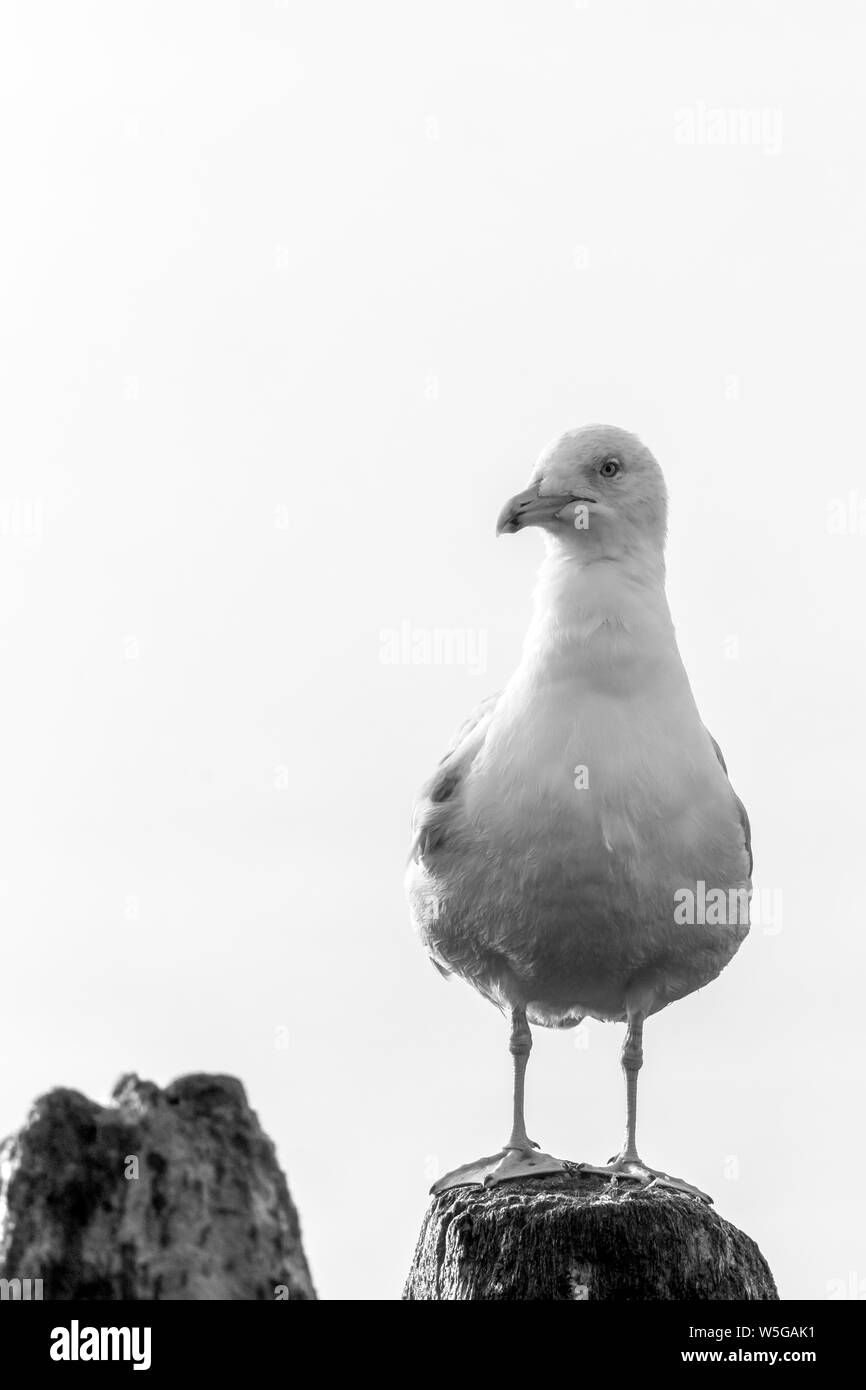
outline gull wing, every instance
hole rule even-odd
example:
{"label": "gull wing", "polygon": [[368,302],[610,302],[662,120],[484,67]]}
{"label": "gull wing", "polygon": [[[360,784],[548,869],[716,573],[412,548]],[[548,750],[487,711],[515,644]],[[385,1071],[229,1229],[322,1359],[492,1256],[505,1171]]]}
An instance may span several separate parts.
{"label": "gull wing", "polygon": [[459,811],[462,785],[467,773],[483,745],[492,715],[502,692],[498,692],[482,701],[460,728],[447,752],[441,759],[433,776],[424,784],[414,805],[412,816],[413,838],[408,861],[423,861],[443,845]]}
{"label": "gull wing", "polygon": [[[745,806],[731,787],[738,811],[745,841],[745,846],[749,862],[749,875],[751,878],[753,867],[753,858],[751,840],[751,830],[750,821]],[[715,751],[718,760],[727,777],[728,772],[725,760],[719,745],[712,735],[707,731],[708,735]]]}

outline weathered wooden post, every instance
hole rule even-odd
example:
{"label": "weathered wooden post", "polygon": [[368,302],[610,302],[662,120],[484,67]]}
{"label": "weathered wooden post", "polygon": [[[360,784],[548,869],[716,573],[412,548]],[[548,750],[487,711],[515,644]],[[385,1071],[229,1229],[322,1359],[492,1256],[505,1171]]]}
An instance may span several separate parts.
{"label": "weathered wooden post", "polygon": [[567,1173],[485,1187],[456,1187],[434,1198],[426,1215],[403,1296],[410,1300],[543,1300],[548,1301],[703,1300],[778,1300],[772,1273],[756,1244],[702,1200],[660,1188],[646,1189],[625,1180],[613,1185],[604,1178],[582,1174],[576,1164]]}
{"label": "weathered wooden post", "polygon": [[221,1075],[189,1075],[164,1089],[131,1075],[118,1082],[111,1106],[102,1107],[73,1090],[54,1090],[37,1101],[23,1129],[0,1147],[0,1279],[7,1297],[35,1296],[50,1300],[311,1300],[316,1297],[301,1243],[298,1218],[272,1144],[262,1130],[239,1080]]}

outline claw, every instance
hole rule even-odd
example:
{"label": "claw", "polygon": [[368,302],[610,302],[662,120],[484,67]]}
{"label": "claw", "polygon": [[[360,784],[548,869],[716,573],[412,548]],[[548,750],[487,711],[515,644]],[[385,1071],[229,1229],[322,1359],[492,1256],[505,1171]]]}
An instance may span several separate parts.
{"label": "claw", "polygon": [[708,1204],[712,1204],[712,1197],[693,1185],[659,1170],[651,1169],[639,1159],[627,1158],[619,1155],[607,1164],[597,1166],[584,1163],[579,1165],[581,1172],[609,1177],[612,1183],[616,1184],[621,1180],[637,1182],[647,1190],[654,1188],[678,1192],[698,1199]]}

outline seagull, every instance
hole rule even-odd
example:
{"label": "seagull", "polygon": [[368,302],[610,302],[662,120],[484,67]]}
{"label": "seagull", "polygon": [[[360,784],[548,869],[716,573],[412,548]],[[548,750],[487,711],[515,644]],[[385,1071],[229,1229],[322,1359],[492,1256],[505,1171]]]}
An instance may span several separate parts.
{"label": "seagull", "polygon": [[445,976],[457,975],[510,1016],[510,1051],[513,1061],[513,1126],[504,1148],[443,1176],[431,1191],[560,1173],[568,1166],[528,1139],[524,1114],[525,1073],[532,1042],[530,1024],[569,1029],[587,1017],[627,1025],[620,1059],[626,1085],[626,1130],[622,1151],[606,1165],[579,1164],[580,1170],[711,1199],[692,1185],[644,1163],[636,1146],[637,1091],[645,1019],[717,978],[748,934],[752,863],[750,822],[732,787],[720,749],[701,721],[680,655],[665,592],[666,487],[656,458],[636,436],[614,426],[590,425],[565,432],[542,452],[527,488],[507,502],[498,519],[497,536],[539,527],[546,541],[532,616],[518,667],[502,691],[482,703],[465,723],[416,801],[406,887],[412,920],[433,963]]}

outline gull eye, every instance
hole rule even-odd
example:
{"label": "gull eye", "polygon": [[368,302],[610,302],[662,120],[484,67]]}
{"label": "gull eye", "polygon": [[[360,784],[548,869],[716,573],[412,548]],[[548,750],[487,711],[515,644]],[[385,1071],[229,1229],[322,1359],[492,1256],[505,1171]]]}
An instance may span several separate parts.
{"label": "gull eye", "polygon": [[618,459],[614,456],[610,456],[603,461],[599,469],[600,476],[607,478],[612,478],[618,475],[621,471],[621,465]]}

